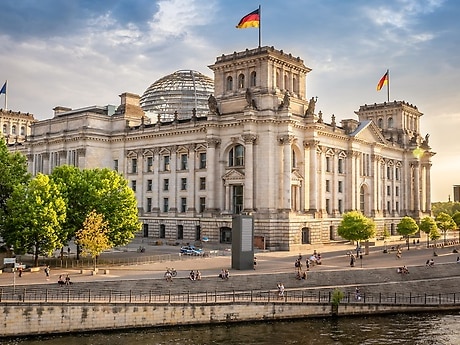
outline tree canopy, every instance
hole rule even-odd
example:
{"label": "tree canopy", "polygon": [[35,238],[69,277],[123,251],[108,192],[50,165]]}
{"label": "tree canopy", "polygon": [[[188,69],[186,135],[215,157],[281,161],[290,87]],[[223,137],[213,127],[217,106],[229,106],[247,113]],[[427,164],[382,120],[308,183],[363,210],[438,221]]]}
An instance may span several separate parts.
{"label": "tree canopy", "polygon": [[439,233],[435,220],[431,217],[428,216],[421,219],[419,226],[419,229],[425,233],[426,233],[427,237],[427,248],[429,245],[429,240],[432,232],[436,232]]}
{"label": "tree canopy", "polygon": [[404,216],[397,225],[397,232],[401,235],[405,237],[408,237],[415,234],[419,229],[419,228],[416,222],[413,218],[406,216]]}
{"label": "tree canopy", "polygon": [[16,185],[13,192],[6,205],[8,213],[4,220],[5,231],[1,234],[8,244],[13,246],[15,253],[21,254],[28,253],[33,253],[34,257],[34,265],[38,266],[38,259],[40,255],[48,256],[57,248],[61,247],[63,238],[62,227],[66,217],[66,209],[64,200],[61,196],[57,186],[51,181],[47,175],[39,174],[30,181],[28,185]]}
{"label": "tree canopy", "polygon": [[351,211],[344,214],[342,220],[338,228],[338,235],[345,239],[352,241],[364,241],[370,238],[375,236],[375,223],[370,219],[364,216],[361,212],[357,211]]}
{"label": "tree canopy", "polygon": [[456,229],[456,224],[450,215],[444,212],[442,212],[438,214],[435,219],[438,229],[442,231],[444,235],[444,240],[446,240],[446,237],[447,231],[454,230]]}

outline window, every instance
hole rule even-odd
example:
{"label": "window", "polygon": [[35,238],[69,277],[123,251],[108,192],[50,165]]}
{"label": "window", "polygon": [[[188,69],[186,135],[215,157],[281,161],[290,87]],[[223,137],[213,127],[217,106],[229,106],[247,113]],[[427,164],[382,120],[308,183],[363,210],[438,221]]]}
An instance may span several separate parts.
{"label": "window", "polygon": [[198,224],[195,228],[195,240],[197,241],[201,240],[201,226],[199,225]]}
{"label": "window", "polygon": [[390,117],[388,119],[388,128],[392,128],[393,126],[393,119],[394,118]]}
{"label": "window", "polygon": [[200,161],[199,164],[199,168],[201,169],[205,169],[206,167],[206,153],[200,153],[199,156]]}
{"label": "window", "polygon": [[387,201],[387,210],[390,211],[391,211],[391,205],[390,201]]}
{"label": "window", "polygon": [[338,199],[338,210],[341,215],[343,212],[343,201],[342,199]]}
{"label": "window", "polygon": [[399,203],[397,200],[395,203],[395,211],[398,212],[399,212]]}
{"label": "window", "polygon": [[199,212],[202,213],[205,211],[206,205],[206,198],[204,197],[200,197],[199,200]]}
{"label": "window", "polygon": [[250,75],[250,86],[256,86],[257,84],[257,78],[256,78],[257,76],[255,71],[252,71]]}
{"label": "window", "polygon": [[186,154],[181,154],[181,158],[180,156],[181,162],[181,170],[187,170],[188,166],[188,155]]}
{"label": "window", "polygon": [[134,157],[131,161],[131,172],[133,173],[137,173],[137,159],[135,158]]}
{"label": "window", "polygon": [[152,191],[152,184],[153,184],[151,179],[148,179],[147,182],[147,191]]}
{"label": "window", "polygon": [[243,186],[241,185],[237,185],[232,187],[232,210],[233,214],[240,214],[243,209]]}
{"label": "window", "polygon": [[304,227],[303,229],[302,227],[302,244],[310,244],[310,229],[308,227]]}
{"label": "window", "polygon": [[185,198],[181,198],[181,212],[184,213],[186,212],[187,206],[187,199]]}
{"label": "window", "polygon": [[344,162],[343,158],[339,158],[338,161],[338,173],[342,174],[344,171]]}
{"label": "window", "polygon": [[199,189],[201,190],[205,190],[206,188],[206,177],[200,177],[199,184]]}
{"label": "window", "polygon": [[326,199],[326,210],[327,214],[330,214],[331,213],[330,204],[330,199]]}
{"label": "window", "polygon": [[331,159],[330,157],[326,157],[326,172],[330,172],[331,170]]}
{"label": "window", "polygon": [[245,78],[244,74],[240,74],[238,77],[238,88],[244,88],[245,86]]}
{"label": "window", "polygon": [[151,212],[152,206],[152,198],[148,197],[150,198],[147,198],[146,203],[146,212]]}
{"label": "window", "polygon": [[169,179],[164,179],[163,182],[163,189],[164,191],[168,191],[169,189]]}
{"label": "window", "polygon": [[159,238],[164,238],[166,237],[165,233],[166,228],[164,224],[160,224],[159,233]]}
{"label": "window", "polygon": [[20,133],[23,137],[25,134],[25,127],[23,126],[21,126]]}
{"label": "window", "polygon": [[325,182],[326,182],[325,186],[326,192],[330,192],[330,180],[326,180]]}
{"label": "window", "polygon": [[115,159],[113,162],[113,164],[114,170],[118,172],[119,167],[119,163],[118,159]]}
{"label": "window", "polygon": [[398,180],[400,179],[400,170],[397,166],[395,169],[395,179]]}
{"label": "window", "polygon": [[181,190],[186,190],[187,188],[187,178],[181,178]]}
{"label": "window", "polygon": [[231,166],[244,166],[244,147],[241,145],[237,145],[231,149],[229,153],[229,158],[228,165]]}
{"label": "window", "polygon": [[387,186],[387,196],[391,196],[391,186]]}
{"label": "window", "polygon": [[147,157],[147,172],[153,172],[153,157]]}
{"label": "window", "polygon": [[292,168],[296,168],[297,167],[296,156],[294,149],[292,152]]}
{"label": "window", "polygon": [[177,228],[177,239],[182,239],[184,238],[183,229],[183,225],[178,225]]}
{"label": "window", "polygon": [[15,135],[16,133],[16,125],[13,125],[12,128],[12,134]]}
{"label": "window", "polygon": [[399,196],[399,188],[397,185],[395,188],[395,195],[398,196]]}
{"label": "window", "polygon": [[233,78],[230,76],[228,76],[226,80],[226,90],[228,91],[232,91],[233,89]]}
{"label": "window", "polygon": [[137,182],[136,180],[132,180],[131,183],[131,187],[134,192],[136,192]]}
{"label": "window", "polygon": [[381,128],[383,128],[383,119],[381,118],[379,118],[377,124],[378,122],[378,127]]}
{"label": "window", "polygon": [[171,156],[167,155],[163,157],[164,164],[163,169],[165,171],[170,171],[170,157]]}
{"label": "window", "polygon": [[3,126],[3,134],[7,134],[7,126],[5,123]]}
{"label": "window", "polygon": [[391,168],[389,165],[387,168],[387,179],[391,179]]}
{"label": "window", "polygon": [[343,193],[343,181],[338,181],[338,191],[339,193]]}
{"label": "window", "polygon": [[163,212],[168,212],[169,208],[169,198],[163,198]]}

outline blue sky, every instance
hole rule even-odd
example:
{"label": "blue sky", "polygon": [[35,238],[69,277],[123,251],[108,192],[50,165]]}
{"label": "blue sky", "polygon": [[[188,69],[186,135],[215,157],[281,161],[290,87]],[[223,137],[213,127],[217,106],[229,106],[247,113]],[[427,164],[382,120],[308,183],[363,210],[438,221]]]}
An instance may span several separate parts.
{"label": "blue sky", "polygon": [[[70,0],[1,0],[0,18],[0,85],[8,79],[8,109],[33,113],[38,120],[52,117],[52,108],[59,105],[76,108],[94,105],[119,104],[118,95],[124,92],[142,94],[149,85],[161,77],[180,69],[193,69],[212,76],[208,66],[214,63],[217,56],[256,47],[258,43],[258,29],[239,30],[234,27],[244,15],[262,5],[262,45],[268,45],[300,57],[312,71],[307,78],[307,98],[318,96],[317,110],[322,111],[327,122],[334,113],[338,120],[357,117],[354,113],[362,105],[386,101],[386,89],[376,92],[376,85],[388,67],[390,71],[391,100],[404,100],[417,106],[422,113],[422,135],[430,133],[430,145],[437,154],[433,157],[432,178],[432,201],[445,201],[452,193],[452,185],[460,183],[460,140],[455,139],[460,127],[459,93],[457,86],[460,74],[460,1],[454,0],[233,0]],[[0,107],[4,106],[4,95],[0,99]]]}

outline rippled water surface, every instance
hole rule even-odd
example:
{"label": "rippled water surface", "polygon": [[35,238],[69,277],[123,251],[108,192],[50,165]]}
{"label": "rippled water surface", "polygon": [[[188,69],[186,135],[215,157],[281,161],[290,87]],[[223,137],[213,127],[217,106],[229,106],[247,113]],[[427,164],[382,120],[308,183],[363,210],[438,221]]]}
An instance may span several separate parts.
{"label": "rippled water surface", "polygon": [[310,344],[327,345],[331,344],[354,345],[368,344],[453,345],[460,345],[460,313],[450,313],[446,314],[404,314],[369,317],[355,317],[332,319],[310,319],[299,321],[274,322],[218,325],[193,327],[182,327],[158,329],[147,329],[128,331],[119,331],[46,337],[42,336],[28,339],[11,339],[0,344],[15,345],[127,345],[135,344],[140,345],[164,345],[179,344],[183,345],[208,344],[230,345],[237,344],[251,345],[260,344]]}

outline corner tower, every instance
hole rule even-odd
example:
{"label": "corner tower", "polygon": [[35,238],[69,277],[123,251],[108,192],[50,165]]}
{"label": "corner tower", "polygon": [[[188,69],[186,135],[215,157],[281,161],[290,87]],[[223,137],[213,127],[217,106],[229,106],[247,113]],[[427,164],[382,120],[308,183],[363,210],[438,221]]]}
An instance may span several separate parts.
{"label": "corner tower", "polygon": [[306,99],[306,78],[311,69],[305,66],[303,60],[273,48],[265,46],[218,57],[215,63],[209,67],[214,73],[215,97],[220,106],[220,114],[224,115],[239,112],[246,107],[250,107],[256,110],[263,110],[264,114],[271,115],[282,109],[288,109],[294,115],[304,116],[308,103]]}

